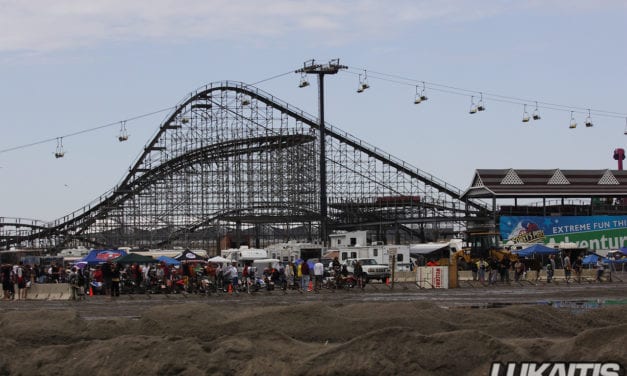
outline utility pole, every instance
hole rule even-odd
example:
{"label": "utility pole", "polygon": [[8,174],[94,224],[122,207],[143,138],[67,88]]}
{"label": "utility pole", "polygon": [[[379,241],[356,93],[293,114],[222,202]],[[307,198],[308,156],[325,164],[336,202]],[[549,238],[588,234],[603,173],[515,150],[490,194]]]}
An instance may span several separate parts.
{"label": "utility pole", "polygon": [[[336,74],[341,69],[347,69],[348,67],[339,64],[339,59],[330,60],[328,64],[317,64],[313,59],[305,62],[303,68],[295,71],[295,73],[306,74],[315,74],[318,76],[319,96],[319,125],[320,147],[319,165],[320,173],[320,236],[323,247],[327,248],[327,182],[326,159],[326,134],[324,116],[324,76],[328,74]],[[300,85],[302,87],[307,85]]]}

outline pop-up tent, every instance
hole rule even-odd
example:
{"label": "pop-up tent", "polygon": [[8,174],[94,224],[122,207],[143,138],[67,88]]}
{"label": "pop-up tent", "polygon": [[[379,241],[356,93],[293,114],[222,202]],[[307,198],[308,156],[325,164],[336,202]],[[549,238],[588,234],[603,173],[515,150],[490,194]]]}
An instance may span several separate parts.
{"label": "pop-up tent", "polygon": [[123,250],[91,250],[89,254],[82,259],[76,261],[78,262],[85,262],[90,265],[95,265],[107,262],[107,261],[111,261],[127,254],[127,252]]}
{"label": "pop-up tent", "polygon": [[588,254],[582,259],[582,263],[585,265],[592,265],[596,264],[597,260],[598,260],[599,256],[595,254]]}
{"label": "pop-up tent", "polygon": [[442,257],[446,257],[450,250],[450,243],[446,242],[447,243],[435,243],[415,244],[411,244],[409,252],[411,257],[418,258],[421,256],[425,256],[435,254],[435,252],[439,252]]}
{"label": "pop-up tent", "polygon": [[163,255],[164,256],[159,256],[157,259],[157,261],[161,263],[162,262],[166,264],[167,265],[179,265],[180,263],[181,262],[173,258],[168,257]]}
{"label": "pop-up tent", "polygon": [[130,253],[120,257],[114,260],[116,262],[122,264],[145,264],[156,263],[157,260],[150,256],[146,256],[135,253]]}
{"label": "pop-up tent", "polygon": [[185,251],[175,257],[176,260],[183,262],[204,262],[205,260],[204,258],[193,252],[189,250],[185,250]]}
{"label": "pop-up tent", "polygon": [[534,244],[534,245],[515,252],[519,257],[531,257],[535,255],[542,255],[559,254],[560,250],[548,247],[541,244]]}
{"label": "pop-up tent", "polygon": [[[596,264],[597,261],[600,256],[596,254],[592,253],[594,254],[589,254],[584,257],[582,261],[583,265],[592,265]],[[623,264],[627,263],[627,258],[617,259],[607,258],[603,258],[602,260],[604,264]]]}
{"label": "pop-up tent", "polygon": [[225,258],[220,256],[216,256],[207,260],[208,262],[215,263],[225,263],[231,261],[231,260]]}

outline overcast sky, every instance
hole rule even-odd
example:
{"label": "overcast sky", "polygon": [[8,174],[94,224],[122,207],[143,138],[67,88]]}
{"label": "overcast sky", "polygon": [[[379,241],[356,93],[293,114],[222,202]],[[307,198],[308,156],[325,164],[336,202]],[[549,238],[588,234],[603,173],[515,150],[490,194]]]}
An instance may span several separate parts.
{"label": "overcast sky", "polygon": [[[253,83],[296,69],[311,58],[324,62],[337,57],[352,69],[327,79],[326,121],[458,187],[466,189],[476,168],[501,168],[616,169],[611,151],[625,146],[627,69],[627,1],[511,1],[411,0],[381,1],[273,0],[133,1],[111,0],[89,1],[0,0],[0,105],[2,109],[0,151],[172,107],[194,89],[213,81],[232,80]],[[54,159],[55,141],[0,154],[0,216],[52,220],[79,208],[118,184],[168,112],[163,113],[127,123],[130,140],[119,144],[115,127],[64,139],[66,158]],[[570,110],[543,108],[541,121],[522,124],[523,104],[486,100],[486,112],[469,115],[470,96],[480,92],[579,108],[575,115],[579,127],[569,130]],[[316,86],[298,89],[299,76],[292,74],[261,83],[258,87],[310,113],[317,114]],[[429,83],[428,101],[414,106],[415,87],[378,79],[376,72]],[[358,71],[366,69],[371,89],[357,95]],[[442,85],[470,90],[463,95],[434,90]],[[586,108],[592,109],[594,128],[583,127]],[[608,117],[594,110],[612,111],[616,117]]]}

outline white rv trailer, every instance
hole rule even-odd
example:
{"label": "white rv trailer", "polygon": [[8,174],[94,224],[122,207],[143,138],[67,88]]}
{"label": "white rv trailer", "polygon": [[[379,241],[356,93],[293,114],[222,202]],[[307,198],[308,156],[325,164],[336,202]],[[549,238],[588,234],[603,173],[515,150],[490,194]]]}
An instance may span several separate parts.
{"label": "white rv trailer", "polygon": [[250,248],[247,246],[241,246],[240,248],[234,249],[234,248],[223,250],[221,252],[221,256],[229,260],[238,261],[246,261],[260,259],[264,259],[268,258],[268,252],[264,249]]}
{"label": "white rv trailer", "polygon": [[411,263],[409,246],[405,245],[383,245],[375,244],[368,246],[356,246],[336,247],[332,250],[336,250],[340,253],[338,257],[340,262],[343,262],[348,259],[365,259],[363,258],[373,259],[380,265],[390,265],[390,254],[395,257],[397,269],[400,270],[409,269],[409,264]]}
{"label": "white rv trailer", "polygon": [[283,262],[293,262],[299,259],[306,260],[315,258],[320,259],[323,253],[323,248],[320,244],[312,243],[301,243],[293,241],[288,241],[290,242],[270,245],[267,247],[268,253],[268,257],[281,260]]}

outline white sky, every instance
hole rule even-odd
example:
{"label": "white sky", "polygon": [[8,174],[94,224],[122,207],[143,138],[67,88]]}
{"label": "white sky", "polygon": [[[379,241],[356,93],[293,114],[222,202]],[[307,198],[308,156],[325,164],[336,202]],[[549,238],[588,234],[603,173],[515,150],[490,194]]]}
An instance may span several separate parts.
{"label": "white sky", "polygon": [[[0,132],[0,150],[52,138],[176,105],[189,92],[211,81],[234,80],[252,83],[295,69],[311,58],[324,62],[334,58],[351,67],[495,94],[627,114],[627,1],[514,1],[316,0],[92,1],[0,0]],[[594,116],[594,128],[583,127],[585,115],[576,113],[579,128],[569,131],[570,112],[542,110],[542,121],[521,124],[522,105],[486,101],[487,111],[469,116],[470,97],[430,91],[428,103],[413,105],[414,88],[368,77],[371,89],[357,95],[357,77],[348,71],[326,79],[326,121],[458,187],[466,189],[476,168],[517,168],[614,169],[613,148],[624,147],[626,119]],[[131,139],[118,144],[116,127],[65,139],[66,158],[54,160],[55,142],[0,154],[0,216],[51,220],[76,210],[112,187],[121,179],[167,114],[127,123]],[[298,75],[289,75],[259,84],[262,89],[316,116],[317,112],[317,88],[298,89]]]}

